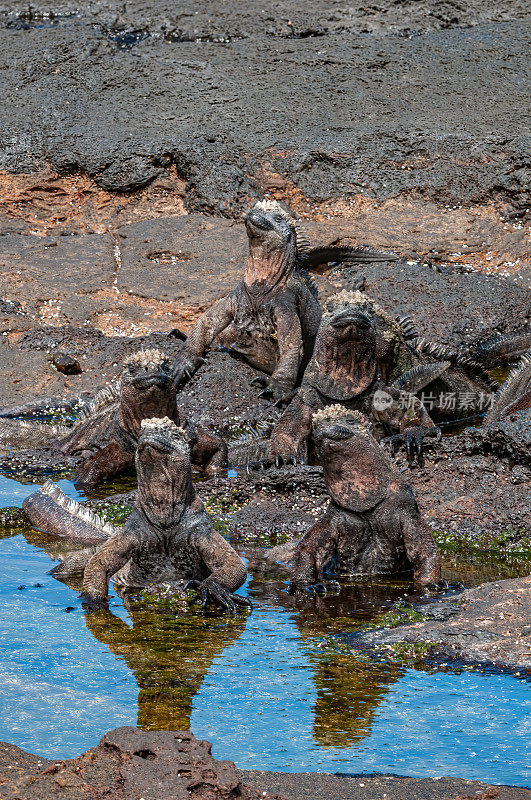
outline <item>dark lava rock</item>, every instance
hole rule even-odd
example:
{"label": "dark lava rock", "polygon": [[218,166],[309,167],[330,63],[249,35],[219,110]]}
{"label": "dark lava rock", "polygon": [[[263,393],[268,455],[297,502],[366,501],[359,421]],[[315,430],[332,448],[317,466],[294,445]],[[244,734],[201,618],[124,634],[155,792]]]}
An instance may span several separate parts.
{"label": "dark lava rock", "polygon": [[440,777],[435,779],[429,778],[414,778],[391,775],[359,775],[319,773],[293,773],[267,772],[256,770],[238,771],[242,779],[253,786],[284,794],[290,800],[530,800],[531,793],[528,789],[509,786],[491,786],[475,781],[457,778]]}
{"label": "dark lava rock", "polygon": [[380,629],[363,633],[358,641],[363,644],[378,647],[404,642],[413,643],[427,643],[432,652],[440,652],[469,662],[494,665],[501,668],[515,668],[531,673],[531,577],[487,583],[473,589],[469,589],[459,596],[457,614],[455,599],[440,601],[436,613],[432,606],[417,609],[423,617],[419,622],[390,629]]}
{"label": "dark lava rock", "polygon": [[510,332],[527,328],[531,323],[531,293],[529,289],[503,278],[474,273],[468,274],[442,274],[420,263],[400,262],[392,264],[365,265],[352,271],[344,270],[339,273],[334,285],[336,291],[341,288],[350,289],[362,274],[365,278],[365,293],[375,300],[393,316],[410,315],[420,335],[454,346],[466,345],[478,337],[495,331]]}
{"label": "dark lava rock", "polygon": [[413,188],[428,197],[455,204],[501,198],[517,209],[528,203],[527,141],[523,133],[527,119],[526,93],[522,81],[529,44],[524,2],[482,4],[477,0],[471,9],[429,0],[420,3],[330,4],[320,0],[309,4],[277,2],[265,10],[257,0],[236,6],[210,2],[200,9],[190,0],[183,9],[167,3],[95,4],[83,15],[76,14],[79,7],[63,0],[50,21],[48,5],[11,4],[4,9],[4,22],[23,22],[0,30],[3,87],[1,168],[26,173],[48,162],[59,172],[85,171],[106,191],[132,191],[151,181],[169,161],[186,184],[187,208],[232,214],[279,177],[308,197],[319,200],[363,192],[384,199]]}
{"label": "dark lava rock", "polygon": [[[257,800],[264,797],[264,792],[243,785],[232,762],[215,760],[211,755],[211,743],[196,738],[188,731],[173,731],[145,732],[133,727],[122,727],[107,733],[96,747],[73,760],[51,762],[40,759],[37,765],[35,758],[9,745],[5,748],[9,758],[16,762],[16,773],[8,772],[9,763],[0,776],[0,797],[6,800],[34,800],[38,798],[53,797],[94,800],[137,800],[141,797],[148,800]],[[269,795],[273,800],[278,795]]]}
{"label": "dark lava rock", "polygon": [[76,375],[82,373],[82,369],[78,360],[67,354],[59,353],[53,353],[51,359],[52,363],[59,372],[66,375]]}
{"label": "dark lava rock", "polygon": [[145,732],[129,726],[111,731],[105,735],[97,747],[72,760],[52,761],[30,754],[11,744],[0,742],[0,797],[4,800],[44,800],[61,797],[67,800],[162,800],[284,800],[406,800],[415,797],[427,800],[530,800],[531,792],[517,787],[495,786],[459,778],[413,778],[388,775],[333,775],[326,773],[280,773],[251,770],[236,770],[232,762],[220,762],[211,757],[209,742],[197,740],[190,732]]}

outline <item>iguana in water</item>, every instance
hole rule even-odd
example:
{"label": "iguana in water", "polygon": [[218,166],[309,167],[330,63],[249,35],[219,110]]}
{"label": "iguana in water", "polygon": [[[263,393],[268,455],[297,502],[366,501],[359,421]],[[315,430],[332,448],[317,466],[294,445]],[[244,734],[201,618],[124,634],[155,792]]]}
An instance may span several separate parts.
{"label": "iguana in water", "polygon": [[135,459],[138,482],[138,492],[135,507],[121,530],[106,527],[98,517],[75,502],[63,497],[57,488],[37,491],[24,500],[23,509],[33,524],[42,529],[80,543],[90,544],[101,543],[94,552],[89,548],[74,554],[62,564],[62,574],[84,568],[81,602],[89,609],[107,604],[109,580],[126,589],[138,589],[151,584],[166,582],[186,581],[186,587],[198,588],[204,607],[212,600],[232,614],[238,606],[250,606],[248,599],[232,594],[245,582],[246,572],[244,564],[228,542],[214,529],[202,502],[196,495],[191,476],[190,445],[186,431],[166,417],[162,419],[143,419]]}
{"label": "iguana in water", "polygon": [[303,537],[295,548],[291,581],[291,590],[312,587],[315,591],[332,573],[341,576],[367,576],[398,573],[413,569],[415,583],[421,587],[441,581],[441,560],[434,540],[418,509],[412,490],[395,469],[390,459],[371,434],[365,416],[340,405],[333,405],[313,414],[313,434],[320,462],[323,466],[325,484],[330,496],[330,503],[324,514]]}
{"label": "iguana in water", "polygon": [[439,437],[440,433],[422,404],[416,397],[383,381],[377,363],[377,329],[373,316],[361,310],[342,293],[327,302],[316,339],[313,356],[305,372],[301,387],[273,429],[270,439],[270,455],[277,462],[303,458],[311,437],[313,414],[329,405],[339,403],[347,408],[362,412],[373,420],[379,437],[390,435],[391,446],[405,441],[411,461],[414,449],[420,460],[424,437]]}
{"label": "iguana in water", "polygon": [[247,215],[245,221],[249,244],[249,252],[242,280],[230,294],[217,302],[196,321],[175,363],[174,372],[177,385],[198,368],[206,351],[215,340],[241,355],[253,366],[270,376],[262,380],[265,390],[277,401],[293,392],[311,355],[321,315],[316,289],[306,270],[318,264],[332,260],[371,261],[396,260],[397,256],[363,247],[342,247],[310,248],[292,214],[280,203],[273,201],[257,202]]}
{"label": "iguana in water", "polygon": [[[171,359],[160,350],[146,349],[129,356],[124,363],[120,383],[104,387],[78,416],[73,428],[60,427],[61,438],[47,443],[47,451],[42,453],[42,463],[65,461],[77,464],[74,480],[77,485],[92,489],[102,481],[134,467],[134,457],[142,420],[146,418],[167,416],[178,425],[186,429],[191,445],[193,463],[210,472],[226,465],[227,448],[223,440],[188,421],[178,404],[174,385],[171,379]],[[19,425],[26,436],[36,424],[23,422]],[[13,420],[4,420],[0,425],[0,440],[3,425],[12,426]],[[52,435],[58,431],[50,426],[36,425],[41,430],[49,426]],[[32,454],[33,461],[39,465],[39,452]],[[24,461],[24,453],[17,458]]]}

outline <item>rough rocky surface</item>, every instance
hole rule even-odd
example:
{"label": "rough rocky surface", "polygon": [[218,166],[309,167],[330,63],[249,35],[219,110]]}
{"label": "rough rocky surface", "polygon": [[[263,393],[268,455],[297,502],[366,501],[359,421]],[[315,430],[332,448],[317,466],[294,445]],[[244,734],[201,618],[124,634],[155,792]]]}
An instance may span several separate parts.
{"label": "rough rocky surface", "polygon": [[369,631],[362,634],[358,642],[374,647],[383,648],[398,643],[427,644],[432,653],[440,652],[469,662],[482,664],[487,663],[501,668],[516,669],[531,674],[531,577],[492,582],[466,591],[457,598],[418,608],[423,619],[410,625],[400,626],[396,628]]}
{"label": "rough rocky surface", "polygon": [[263,787],[270,791],[280,792],[290,800],[411,800],[415,798],[419,800],[527,800],[531,795],[529,789],[504,786],[489,786],[479,782],[452,778],[425,779],[401,777],[390,775],[361,775],[351,776],[342,774],[314,773],[273,773],[254,770],[238,772],[244,780],[252,786]]}
{"label": "rough rocky surface", "polygon": [[145,732],[133,727],[122,727],[106,733],[98,745],[75,759],[63,761],[52,761],[32,755],[13,745],[0,743],[0,797],[4,800],[41,800],[48,798],[130,800],[158,800],[163,797],[167,800],[327,800],[407,800],[413,796],[430,800],[528,800],[531,796],[530,790],[504,786],[492,786],[475,781],[454,778],[418,779],[388,775],[361,776],[321,774],[291,774],[256,771],[237,771],[232,762],[218,761],[211,756],[211,743],[197,739],[187,731]]}
{"label": "rough rocky surface", "polygon": [[310,4],[278,2],[265,9],[255,0],[230,9],[210,1],[199,11],[191,1],[177,10],[167,2],[92,3],[80,14],[76,3],[60,0],[56,3],[12,3],[3,7],[0,35],[5,87],[1,129],[3,142],[1,167],[12,172],[30,172],[49,163],[60,172],[84,171],[107,191],[139,190],[173,165],[184,186],[187,208],[231,213],[264,187],[281,183],[317,200],[364,192],[383,199],[414,187],[430,197],[459,204],[495,196],[519,208],[526,203],[526,92],[522,79],[530,35],[521,21],[527,16],[524,2],[475,4],[469,8],[434,2],[393,4],[382,0],[372,6],[319,0]]}
{"label": "rough rocky surface", "polygon": [[211,743],[196,738],[188,731],[166,732],[145,732],[133,727],[124,727],[108,732],[97,746],[73,760],[46,762],[7,744],[0,769],[0,797],[11,800],[35,799],[49,797],[80,798],[102,798],[158,800],[162,797],[172,800],[255,800],[259,798],[277,796],[243,786],[232,762],[215,760],[211,755]]}

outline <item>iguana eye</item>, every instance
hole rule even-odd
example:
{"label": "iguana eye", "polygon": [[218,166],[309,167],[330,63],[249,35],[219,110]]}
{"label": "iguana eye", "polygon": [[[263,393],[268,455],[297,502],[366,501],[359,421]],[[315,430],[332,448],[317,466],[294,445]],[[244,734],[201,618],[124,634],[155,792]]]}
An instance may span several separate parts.
{"label": "iguana eye", "polygon": [[282,222],[284,218],[283,217],[283,216],[279,214],[275,214],[274,217],[275,221],[280,222]]}

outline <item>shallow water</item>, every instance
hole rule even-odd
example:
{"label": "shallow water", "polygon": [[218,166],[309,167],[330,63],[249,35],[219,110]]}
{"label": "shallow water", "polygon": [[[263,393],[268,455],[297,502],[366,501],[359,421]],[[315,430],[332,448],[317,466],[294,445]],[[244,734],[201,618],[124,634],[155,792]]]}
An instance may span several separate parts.
{"label": "shallow water", "polygon": [[[531,684],[507,674],[423,670],[362,660],[325,644],[325,635],[351,630],[412,591],[408,581],[379,580],[350,584],[336,597],[298,599],[286,594],[284,573],[265,570],[256,550],[247,550],[251,577],[242,591],[254,600],[254,612],[234,619],[190,613],[180,617],[168,611],[141,605],[128,612],[117,597],[109,610],[86,615],[80,608],[75,585],[71,589],[47,574],[57,541],[29,529],[0,532],[0,738],[52,758],[75,755],[95,744],[106,730],[122,724],[137,724],[146,729],[190,727],[198,737],[212,739],[214,756],[233,759],[239,767],[290,771],[389,772],[419,776],[453,775],[502,783],[528,784],[531,780],[526,754],[531,736]],[[446,556],[445,577],[471,585],[495,578],[529,573],[529,563]],[[0,477],[0,505],[19,505],[32,488]],[[63,481],[61,487],[74,497],[77,493],[71,482]]]}

